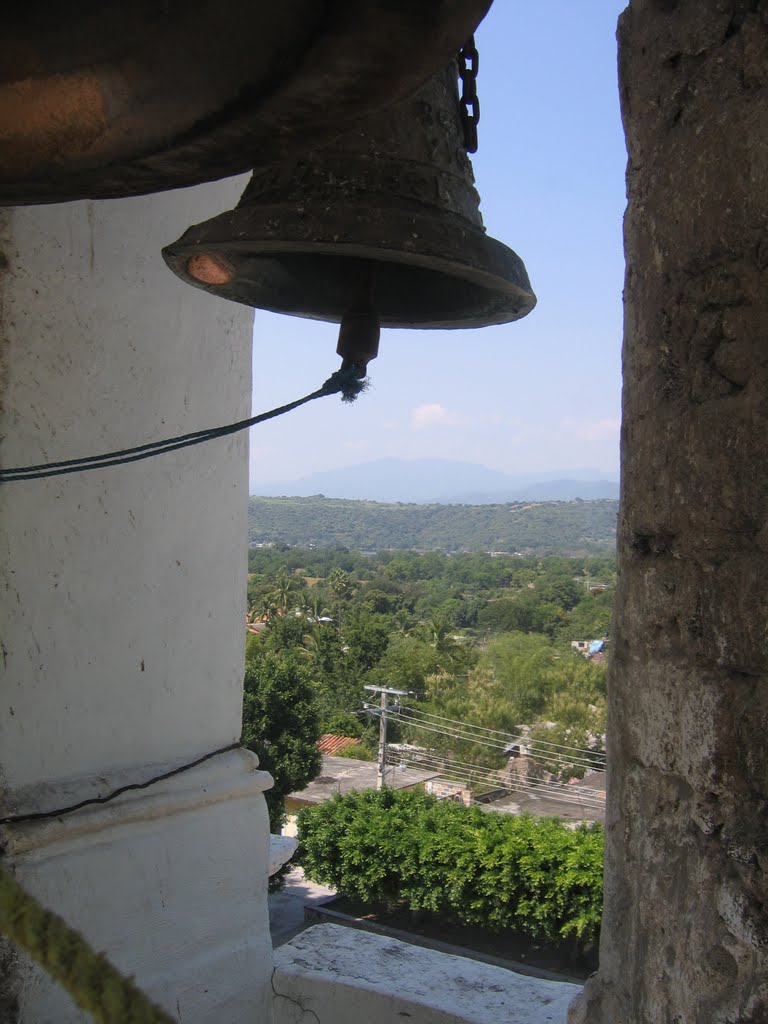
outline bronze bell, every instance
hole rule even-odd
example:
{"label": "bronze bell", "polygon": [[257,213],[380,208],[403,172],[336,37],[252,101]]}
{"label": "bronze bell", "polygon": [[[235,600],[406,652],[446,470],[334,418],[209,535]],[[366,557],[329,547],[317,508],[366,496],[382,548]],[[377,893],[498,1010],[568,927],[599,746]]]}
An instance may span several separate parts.
{"label": "bronze bell", "polygon": [[471,166],[463,145],[455,64],[451,64],[410,99],[354,126],[330,146],[307,154],[289,165],[256,168],[237,208],[193,227],[162,252],[170,268],[186,282],[225,298],[276,312],[345,324],[341,335],[373,335],[371,317],[392,328],[469,328],[509,322],[527,315],[536,303],[523,262],[511,249],[485,234]]}
{"label": "bronze bell", "polygon": [[252,168],[255,162],[274,163],[327,143],[346,125],[399,100],[427,82],[483,18],[492,0],[281,0],[279,4],[246,0],[133,0],[45,0],[34,4],[5,3],[0,41],[0,204],[9,205],[137,195],[216,179]]}

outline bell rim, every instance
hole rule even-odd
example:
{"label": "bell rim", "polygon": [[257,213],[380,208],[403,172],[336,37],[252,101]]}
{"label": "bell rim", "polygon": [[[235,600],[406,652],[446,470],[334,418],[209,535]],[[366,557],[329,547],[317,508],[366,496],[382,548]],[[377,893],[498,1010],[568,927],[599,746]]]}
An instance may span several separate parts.
{"label": "bell rim", "polygon": [[[245,255],[253,258],[298,255],[337,256],[383,263],[402,264],[451,276],[505,301],[497,302],[484,311],[476,307],[463,316],[440,317],[420,322],[390,316],[378,310],[382,327],[397,329],[456,329],[500,325],[521,319],[533,310],[537,301],[522,260],[516,252],[480,227],[452,214],[437,220],[434,214],[385,210],[383,218],[390,230],[400,240],[376,238],[376,219],[366,204],[345,203],[344,210],[345,223],[353,222],[351,232],[362,231],[370,235],[362,241],[342,239],[335,210],[330,207],[319,217],[314,210],[297,218],[295,209],[281,204],[248,209],[238,208],[188,229],[179,239],[161,250],[167,266],[184,282],[225,299],[269,311],[331,323],[340,323],[342,315],[292,311],[277,305],[251,301],[237,295],[237,280],[225,285],[208,285],[192,277],[185,268],[188,258],[203,251],[235,257]],[[300,231],[311,219],[313,228],[309,236],[300,237]],[[445,252],[436,251],[435,242],[445,242]],[[257,237],[279,231],[281,238]],[[241,237],[252,232],[257,238]]]}

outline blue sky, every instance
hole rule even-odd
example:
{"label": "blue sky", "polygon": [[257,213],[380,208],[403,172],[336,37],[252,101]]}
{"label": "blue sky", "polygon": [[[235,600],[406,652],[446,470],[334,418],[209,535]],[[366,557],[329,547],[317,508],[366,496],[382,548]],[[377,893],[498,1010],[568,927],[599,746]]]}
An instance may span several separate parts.
{"label": "blue sky", "polygon": [[[534,4],[497,0],[475,37],[481,57],[478,90],[482,105],[479,150],[472,158],[486,230],[521,255],[538,298],[536,310],[518,323],[472,331],[382,331],[379,358],[370,364],[371,388],[352,407],[333,396],[251,430],[251,482],[288,481],[312,472],[387,457],[461,459],[507,472],[591,469],[610,474],[618,471],[618,434],[620,414],[622,251],[621,225],[625,202],[624,176],[626,157],[618,103],[615,28],[623,3],[612,0],[539,0]],[[253,411],[263,411],[314,390],[339,365],[335,351],[337,326],[255,311]]]}

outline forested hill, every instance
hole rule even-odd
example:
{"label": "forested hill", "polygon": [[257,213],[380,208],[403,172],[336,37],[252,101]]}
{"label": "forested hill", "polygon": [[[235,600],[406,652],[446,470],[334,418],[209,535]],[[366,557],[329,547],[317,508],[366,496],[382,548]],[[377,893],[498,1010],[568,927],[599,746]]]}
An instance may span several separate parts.
{"label": "forested hill", "polygon": [[392,504],[318,497],[250,497],[249,502],[249,540],[252,544],[266,543],[373,550],[501,551],[514,553],[575,555],[611,552],[615,549],[618,502],[614,500],[520,503],[494,505]]}

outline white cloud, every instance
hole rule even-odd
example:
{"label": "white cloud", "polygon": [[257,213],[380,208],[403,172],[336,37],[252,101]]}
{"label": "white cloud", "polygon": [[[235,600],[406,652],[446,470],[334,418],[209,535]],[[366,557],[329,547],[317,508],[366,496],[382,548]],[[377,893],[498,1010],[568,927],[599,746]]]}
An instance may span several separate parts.
{"label": "white cloud", "polygon": [[619,432],[621,424],[621,419],[602,419],[597,421],[582,424],[577,432],[577,436],[582,440],[593,441],[606,440],[617,436]]}
{"label": "white cloud", "polygon": [[355,440],[345,441],[343,447],[350,449],[359,450],[368,448],[370,443],[367,439],[356,439]]}
{"label": "white cloud", "polygon": [[417,430],[435,427],[448,427],[461,426],[467,423],[466,417],[449,413],[441,403],[432,403],[419,406],[411,411],[411,428]]}
{"label": "white cloud", "polygon": [[570,431],[575,439],[586,441],[597,441],[608,440],[618,437],[622,420],[615,418],[607,418],[591,421],[580,420],[573,418],[567,418],[560,421],[560,427]]}

